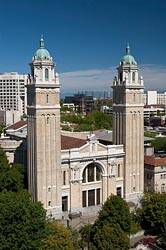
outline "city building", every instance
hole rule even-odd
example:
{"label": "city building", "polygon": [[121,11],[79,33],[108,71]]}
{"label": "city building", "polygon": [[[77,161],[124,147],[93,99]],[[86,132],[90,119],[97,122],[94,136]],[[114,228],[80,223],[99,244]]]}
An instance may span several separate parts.
{"label": "city building", "polygon": [[159,192],[161,193],[166,192],[166,156],[158,155],[159,156],[151,155],[146,155],[145,158],[145,172],[144,179],[145,191],[155,192]]}
{"label": "city building", "polygon": [[159,93],[156,91],[146,91],[148,92],[144,94],[144,105],[157,105],[165,107],[166,103],[166,92],[160,93]]}
{"label": "city building", "polygon": [[149,119],[151,117],[157,116],[161,116],[165,115],[165,108],[162,107],[158,105],[148,105],[144,106],[144,118],[148,118]]}
{"label": "city building", "polygon": [[92,112],[94,109],[94,100],[93,96],[91,96],[84,94],[74,94],[74,96],[66,96],[64,100],[64,107],[66,103],[68,105],[70,104],[74,104],[75,110],[75,111],[79,111],[77,112],[85,114]]}
{"label": "city building", "polygon": [[12,72],[10,73],[1,73],[0,76],[0,101],[1,119],[3,119],[5,124],[11,124],[15,122],[20,120],[20,117],[24,114],[26,114],[26,90],[25,86],[27,78],[27,75],[21,75],[16,72]]}

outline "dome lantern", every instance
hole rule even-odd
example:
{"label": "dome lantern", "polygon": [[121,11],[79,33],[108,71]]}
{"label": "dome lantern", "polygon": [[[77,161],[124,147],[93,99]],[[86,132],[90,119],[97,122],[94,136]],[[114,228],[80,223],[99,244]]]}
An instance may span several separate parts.
{"label": "dome lantern", "polygon": [[40,41],[39,45],[40,45],[36,52],[35,51],[34,58],[35,60],[44,61],[52,60],[52,59],[49,52],[45,47],[43,36],[42,35]]}
{"label": "dome lantern", "polygon": [[127,44],[126,51],[126,55],[124,55],[120,63],[122,65],[137,65],[137,62],[136,62],[134,57],[132,56],[130,52],[130,48],[129,44]]}

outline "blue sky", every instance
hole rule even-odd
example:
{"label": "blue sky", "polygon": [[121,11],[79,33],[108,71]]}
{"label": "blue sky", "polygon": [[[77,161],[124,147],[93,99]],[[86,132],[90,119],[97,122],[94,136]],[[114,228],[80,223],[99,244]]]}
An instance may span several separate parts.
{"label": "blue sky", "polygon": [[141,73],[145,80],[145,84],[148,89],[164,89],[166,85],[166,13],[166,0],[160,0],[76,0],[0,0],[0,51],[1,55],[0,72],[17,71],[21,73],[29,73],[29,67],[28,65],[34,52],[37,48],[40,35],[44,34],[46,45],[55,60],[57,64],[57,69],[60,74],[62,86],[62,91],[93,90],[100,90],[107,89],[110,84],[115,73],[115,69],[124,53],[124,51],[127,41],[129,42],[134,56],[140,65]]}

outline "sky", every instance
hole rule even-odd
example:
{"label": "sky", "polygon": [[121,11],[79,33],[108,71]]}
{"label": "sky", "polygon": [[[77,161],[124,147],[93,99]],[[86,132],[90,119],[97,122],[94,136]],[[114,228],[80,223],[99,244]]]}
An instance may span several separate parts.
{"label": "sky", "polygon": [[134,56],[140,67],[140,73],[144,78],[146,90],[166,90],[166,1],[164,0],[59,0],[0,0],[0,53],[1,57],[0,72],[5,72],[16,71],[20,73],[29,73],[30,69],[28,64],[39,45],[39,40],[42,33],[44,37],[46,48],[49,50],[56,63],[56,68],[60,75],[62,92],[74,92],[88,90],[109,90],[116,72],[116,68],[125,52],[126,43],[129,42],[131,48],[131,52]]}

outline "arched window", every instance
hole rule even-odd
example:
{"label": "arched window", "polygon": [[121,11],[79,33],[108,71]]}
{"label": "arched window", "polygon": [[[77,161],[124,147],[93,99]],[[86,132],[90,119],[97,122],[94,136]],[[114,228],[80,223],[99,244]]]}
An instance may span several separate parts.
{"label": "arched window", "polygon": [[49,103],[49,95],[47,93],[46,98],[46,103]]}
{"label": "arched window", "polygon": [[120,164],[118,164],[117,175],[117,177],[120,177]]}
{"label": "arched window", "polygon": [[83,180],[82,182],[84,183],[89,182],[100,181],[101,179],[102,173],[101,169],[99,165],[95,163],[92,163],[90,164],[84,169],[83,174]]}
{"label": "arched window", "polygon": [[[82,206],[85,207],[100,205],[102,201],[102,197],[101,192],[102,188],[102,184],[101,180],[102,176],[102,170],[100,165],[94,162],[95,163],[89,163],[91,164],[87,165],[83,172],[82,178],[83,177],[82,181],[83,183],[87,183],[85,186],[85,190],[82,191]],[[89,190],[87,187],[88,182],[90,185],[92,182],[99,182],[96,187],[95,183],[93,185],[93,189],[92,186],[91,184]],[[100,186],[99,184],[100,182]]]}
{"label": "arched window", "polygon": [[133,72],[132,75],[132,81],[135,82],[135,72]]}
{"label": "arched window", "polygon": [[47,68],[45,70],[45,80],[48,81],[49,79],[49,72]]}

